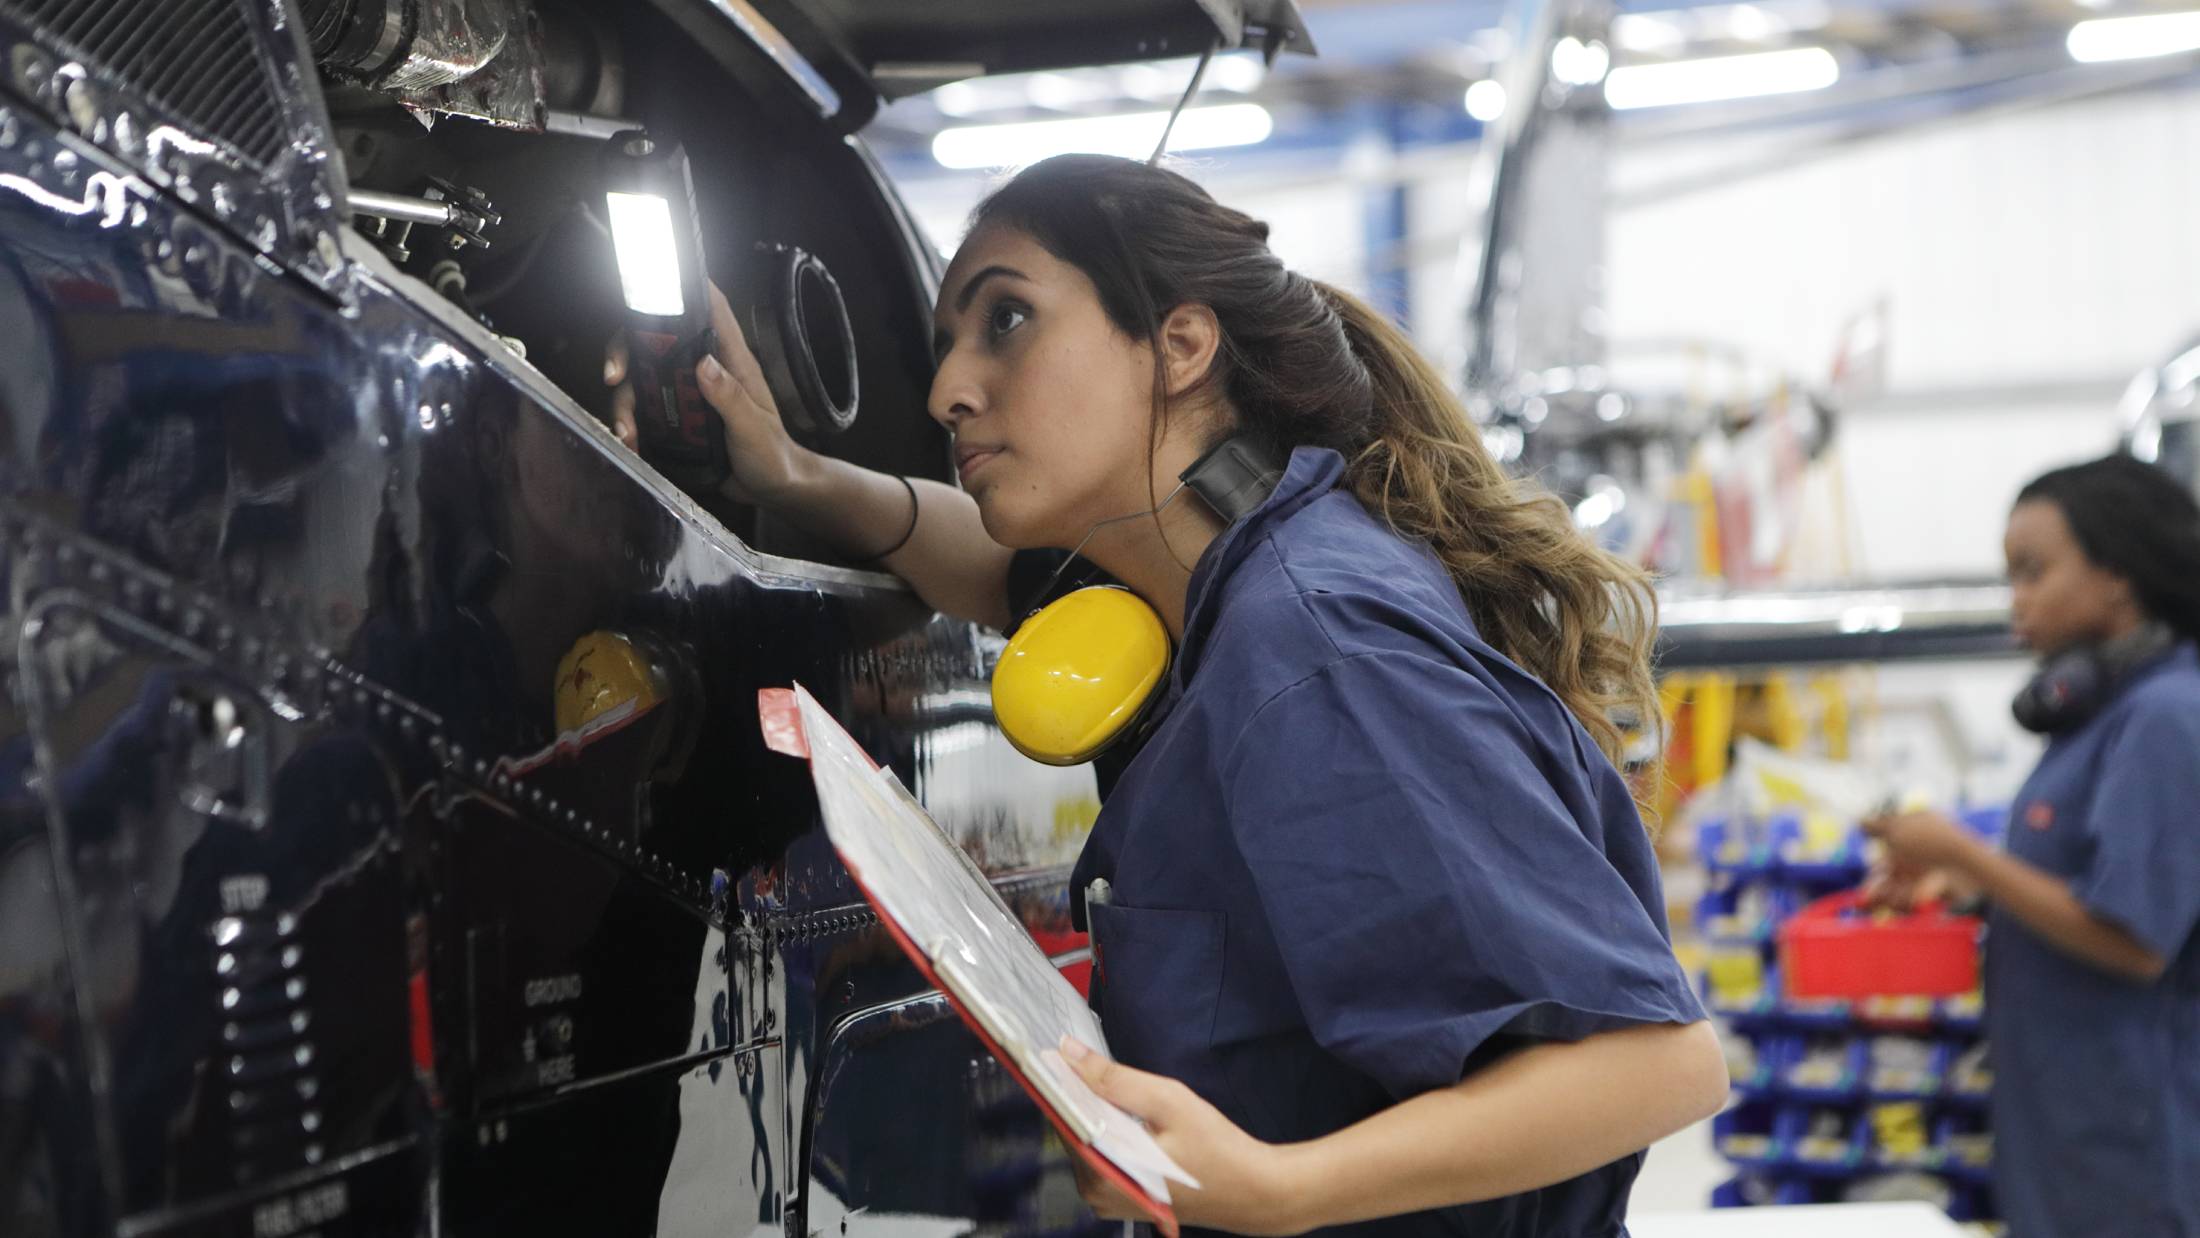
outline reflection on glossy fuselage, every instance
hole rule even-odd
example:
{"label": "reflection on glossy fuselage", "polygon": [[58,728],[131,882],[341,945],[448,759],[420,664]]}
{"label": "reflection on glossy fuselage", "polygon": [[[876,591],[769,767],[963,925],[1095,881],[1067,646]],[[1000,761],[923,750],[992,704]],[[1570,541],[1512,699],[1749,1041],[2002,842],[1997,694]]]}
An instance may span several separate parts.
{"label": "reflection on glossy fuselage", "polygon": [[[121,225],[80,205],[51,134],[21,121],[31,139],[0,149],[0,171],[49,193],[0,195],[0,321],[22,328],[0,370],[6,449],[0,519],[11,605],[0,793],[0,1195],[8,1232],[448,1233],[729,1233],[832,1221],[846,1233],[901,1217],[1030,1233],[1082,1225],[1056,1146],[876,927],[816,829],[807,773],[758,742],[755,691],[801,680],[931,805],[1035,929],[1063,929],[1062,878],[1097,808],[1089,769],[1047,770],[1014,754],[987,720],[981,635],[933,615],[883,578],[756,555],[627,456],[565,397],[360,248],[347,306],[265,264],[134,181]],[[587,742],[560,746],[553,687],[563,655],[597,631],[621,632],[682,662],[669,702]]]}

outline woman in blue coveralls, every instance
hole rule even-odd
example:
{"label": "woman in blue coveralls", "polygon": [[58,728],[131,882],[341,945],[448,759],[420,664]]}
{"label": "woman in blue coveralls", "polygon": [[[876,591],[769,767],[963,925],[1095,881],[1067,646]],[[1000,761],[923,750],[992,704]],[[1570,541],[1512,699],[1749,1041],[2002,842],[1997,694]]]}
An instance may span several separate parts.
{"label": "woman in blue coveralls", "polygon": [[1997,1203],[2015,1238],[2183,1238],[2200,1234],[2200,913],[2200,668],[2193,642],[2200,634],[2200,505],[2166,473],[2128,457],[2112,457],[2047,473],[2023,488],[2007,522],[2005,544],[2015,630],[2043,663],[2015,705],[2020,722],[2049,736],[2046,752],[2013,803],[2005,849],[1994,849],[1938,813],[1907,813],[1867,824],[1889,851],[1881,894],[1906,903],[1928,884],[1978,892],[1992,903],[1985,966],[1987,1027],[1994,1069],[1993,1120]]}
{"label": "woman in blue coveralls", "polygon": [[[1641,573],[1582,539],[1557,500],[1504,478],[1458,401],[1392,325],[1352,297],[1287,270],[1266,245],[1267,229],[1175,173],[1120,159],[1064,156],[1029,168],[982,205],[939,295],[931,414],[954,432],[962,489],[886,476],[806,453],[788,441],[730,314],[719,310],[722,357],[701,367],[701,385],[726,418],[739,493],[900,572],[939,610],[1006,625],[1019,548],[1077,549],[1159,612],[1177,654],[1145,739],[1111,792],[1072,880],[1099,954],[1094,994],[1116,1061],[1064,1046],[1097,1090],[1144,1120],[1201,1187],[1175,1192],[1184,1225],[1245,1233],[1600,1238],[1623,1234],[1624,1205],[1647,1144],[1717,1110],[1728,1093],[1721,1051],[1669,946],[1651,843],[1614,759],[1617,710],[1655,716],[1646,660],[1653,602]],[[1288,464],[1266,502],[1228,526],[1199,502],[1162,502],[1182,470],[1231,435]],[[1128,1202],[1090,1180],[1086,1196],[1103,1216],[1132,1216]]]}

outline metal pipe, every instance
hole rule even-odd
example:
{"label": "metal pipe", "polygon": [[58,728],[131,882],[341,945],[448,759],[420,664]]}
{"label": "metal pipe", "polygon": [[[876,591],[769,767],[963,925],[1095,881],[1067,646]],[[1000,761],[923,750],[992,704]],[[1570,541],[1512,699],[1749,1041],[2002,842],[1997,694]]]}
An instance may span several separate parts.
{"label": "metal pipe", "polygon": [[460,208],[452,202],[354,188],[348,192],[348,202],[351,213],[410,223],[439,227],[449,226],[457,220]]}
{"label": "metal pipe", "polygon": [[2009,587],[1995,582],[1955,582],[1923,585],[1751,591],[1696,596],[1668,590],[1660,598],[1660,669],[1840,663],[2016,656],[2020,654],[2009,629]]}

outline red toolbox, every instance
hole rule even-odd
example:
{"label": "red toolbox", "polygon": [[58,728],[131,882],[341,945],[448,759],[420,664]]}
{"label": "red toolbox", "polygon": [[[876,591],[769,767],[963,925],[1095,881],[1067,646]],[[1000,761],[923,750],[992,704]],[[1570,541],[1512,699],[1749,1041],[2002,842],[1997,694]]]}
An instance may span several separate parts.
{"label": "red toolbox", "polygon": [[1788,997],[1804,999],[1850,999],[1880,996],[1954,996],[1972,992],[1978,986],[1978,946],[1981,924],[1977,917],[1954,915],[1931,903],[1906,914],[1867,910],[1861,892],[1849,891],[1819,899],[1794,914],[1779,928],[1780,971]]}

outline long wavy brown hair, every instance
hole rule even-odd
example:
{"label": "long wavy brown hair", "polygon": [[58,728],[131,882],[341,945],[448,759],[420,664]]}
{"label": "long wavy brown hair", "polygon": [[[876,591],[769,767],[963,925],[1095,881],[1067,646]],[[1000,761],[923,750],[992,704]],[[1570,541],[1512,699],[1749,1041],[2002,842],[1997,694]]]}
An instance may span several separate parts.
{"label": "long wavy brown hair", "polygon": [[1280,454],[1298,445],[1330,446],[1345,457],[1356,497],[1401,535],[1427,543],[1445,564],[1484,640],[1550,686],[1613,763],[1623,760],[1624,722],[1655,727],[1660,717],[1649,663],[1656,625],[1656,599],[1645,571],[1597,546],[1577,529],[1565,504],[1533,482],[1510,478],[1491,455],[1462,403],[1396,325],[1354,296],[1291,271],[1269,250],[1267,224],[1216,202],[1198,184],[1170,170],[1106,156],[1063,156],[1032,165],[979,205],[972,227],[996,223],[1017,228],[1091,279],[1113,324],[1128,335],[1156,345],[1155,438],[1166,418],[1157,333],[1165,311],[1193,302],[1215,313],[1223,339],[1207,383],[1219,384],[1240,421],[1225,432],[1247,434]]}

